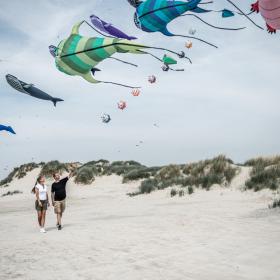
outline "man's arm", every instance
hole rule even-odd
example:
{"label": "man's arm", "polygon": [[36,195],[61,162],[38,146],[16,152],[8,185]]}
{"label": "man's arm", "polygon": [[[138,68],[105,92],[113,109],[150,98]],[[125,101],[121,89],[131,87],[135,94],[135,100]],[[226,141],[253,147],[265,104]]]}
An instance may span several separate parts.
{"label": "man's arm", "polygon": [[54,207],[54,192],[51,192],[52,207],[53,205]]}

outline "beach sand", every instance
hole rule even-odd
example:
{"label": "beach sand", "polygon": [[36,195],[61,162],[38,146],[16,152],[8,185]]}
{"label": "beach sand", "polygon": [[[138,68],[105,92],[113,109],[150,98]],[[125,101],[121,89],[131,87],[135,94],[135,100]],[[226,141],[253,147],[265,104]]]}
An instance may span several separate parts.
{"label": "beach sand", "polygon": [[280,278],[280,211],[267,209],[268,204],[271,200],[271,192],[265,191],[256,193],[240,191],[248,174],[246,167],[234,180],[229,188],[214,187],[209,191],[195,190],[195,194],[171,198],[169,189],[135,197],[128,197],[126,193],[135,191],[140,182],[122,184],[119,176],[100,177],[90,186],[77,186],[71,181],[68,185],[67,209],[63,218],[63,229],[59,232],[55,226],[56,222],[52,207],[47,211],[46,234],[39,233],[34,206],[34,196],[29,193],[40,170],[34,170],[21,180],[14,180],[9,187],[0,189],[0,195],[10,190],[20,190],[24,193],[0,198],[0,279],[53,280],[80,280],[84,279],[109,280],[157,280],[210,280],[275,280]]}

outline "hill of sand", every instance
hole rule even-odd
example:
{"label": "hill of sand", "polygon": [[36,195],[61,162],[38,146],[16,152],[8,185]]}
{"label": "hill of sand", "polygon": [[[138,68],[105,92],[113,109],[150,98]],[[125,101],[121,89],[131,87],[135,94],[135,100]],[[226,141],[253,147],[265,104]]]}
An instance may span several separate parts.
{"label": "hill of sand", "polygon": [[[49,208],[47,215],[46,234],[39,233],[34,206],[34,197],[30,191],[40,170],[36,169],[20,180],[14,180],[5,188],[0,188],[0,196],[8,191],[19,190],[22,194],[0,197],[0,279],[39,280],[65,280],[114,280],[118,279],[129,280],[210,280],[279,280],[280,270],[280,210],[269,210],[267,206],[273,195],[268,191],[257,192],[241,191],[250,169],[243,167],[240,174],[234,178],[229,188],[214,186],[210,191],[196,190],[192,195],[170,198],[170,189],[129,198],[126,193],[135,191],[140,182],[122,184],[122,177],[116,176],[98,177],[92,185],[86,186],[75,185],[71,180],[68,184],[67,208],[63,220],[63,231],[56,230],[53,208]],[[48,184],[50,189],[51,180]]]}

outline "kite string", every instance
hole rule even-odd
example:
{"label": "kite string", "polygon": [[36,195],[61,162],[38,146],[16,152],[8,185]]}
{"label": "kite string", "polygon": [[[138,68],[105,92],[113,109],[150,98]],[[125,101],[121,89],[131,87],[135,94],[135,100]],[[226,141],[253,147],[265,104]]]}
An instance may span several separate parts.
{"label": "kite string", "polygon": [[99,82],[107,84],[111,84],[120,86],[132,89],[139,89],[142,87],[137,86],[135,87],[123,84],[113,82],[107,81],[99,81]]}
{"label": "kite string", "polygon": [[[140,52],[144,54],[147,54],[153,57],[158,60],[158,61],[163,62],[162,59],[161,59],[153,54],[149,52],[145,51],[137,50]],[[175,71],[184,71],[184,69],[174,69],[168,66],[170,70]]]}
{"label": "kite string", "polygon": [[237,6],[230,0],[225,0],[228,2],[238,10],[243,15],[251,22],[257,27],[263,30],[264,30],[262,27],[257,24],[247,15]]}
{"label": "kite string", "polygon": [[137,65],[126,61],[113,57],[109,57],[109,59],[111,59],[121,62],[125,64],[131,65],[137,67],[139,66]]}
{"label": "kite string", "polygon": [[224,30],[230,30],[235,31],[244,29],[247,27],[237,28],[227,28],[215,26],[205,21],[201,18],[198,16],[194,14],[185,14],[180,16],[183,16],[181,17],[186,16],[192,16],[198,19],[209,26],[217,29]]}

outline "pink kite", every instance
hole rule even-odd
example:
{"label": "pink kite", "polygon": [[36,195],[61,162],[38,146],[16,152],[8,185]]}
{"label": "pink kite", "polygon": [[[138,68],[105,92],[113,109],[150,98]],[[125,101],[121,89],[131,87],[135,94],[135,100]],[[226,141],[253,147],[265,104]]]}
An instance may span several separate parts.
{"label": "pink kite", "polygon": [[280,30],[280,0],[260,0],[255,3],[251,5],[251,10],[255,12],[260,13],[266,22],[268,32],[272,34],[272,33],[276,33],[276,30]]}

